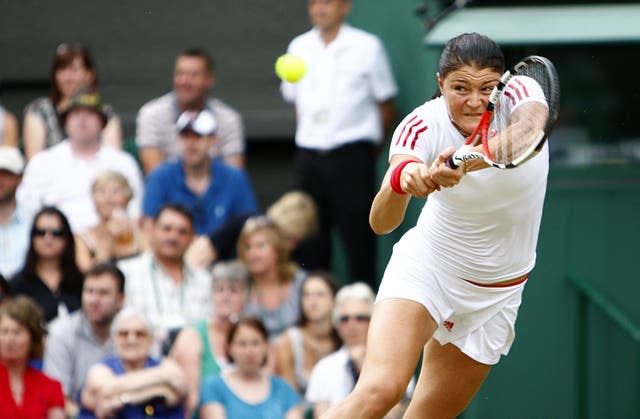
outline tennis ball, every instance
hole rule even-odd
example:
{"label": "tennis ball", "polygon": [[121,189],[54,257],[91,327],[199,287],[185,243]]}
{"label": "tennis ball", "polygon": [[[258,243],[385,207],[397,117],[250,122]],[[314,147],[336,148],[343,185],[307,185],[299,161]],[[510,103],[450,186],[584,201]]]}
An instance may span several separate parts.
{"label": "tennis ball", "polygon": [[306,71],[306,66],[303,60],[298,56],[290,54],[284,54],[277,58],[275,65],[275,72],[277,76],[283,80],[291,83],[295,83],[303,77]]}

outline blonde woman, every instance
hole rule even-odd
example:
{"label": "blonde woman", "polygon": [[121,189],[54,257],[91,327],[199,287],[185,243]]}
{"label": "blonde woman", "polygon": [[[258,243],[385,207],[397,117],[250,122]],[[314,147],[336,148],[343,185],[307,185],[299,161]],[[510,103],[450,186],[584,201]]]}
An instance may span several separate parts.
{"label": "blonde woman", "polygon": [[251,278],[248,302],[244,313],[260,317],[264,322],[271,340],[276,337],[289,327],[294,325],[298,321],[300,314],[300,290],[306,277],[306,272],[290,259],[290,248],[289,243],[278,226],[265,216],[249,217],[241,231],[237,246],[238,258],[242,260],[251,274]]}
{"label": "blonde woman", "polygon": [[99,224],[88,229],[76,235],[76,256],[78,265],[81,270],[85,271],[97,263],[107,261],[120,259],[138,254],[145,248],[137,221],[129,218],[126,209],[128,204],[132,197],[132,190],[126,178],[118,172],[106,171],[96,177],[92,185],[92,198],[100,219]]}

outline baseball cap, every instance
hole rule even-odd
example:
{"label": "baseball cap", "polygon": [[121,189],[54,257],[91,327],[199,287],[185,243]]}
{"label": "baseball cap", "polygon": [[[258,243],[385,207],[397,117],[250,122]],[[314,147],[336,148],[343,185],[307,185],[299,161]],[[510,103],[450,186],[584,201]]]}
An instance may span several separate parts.
{"label": "baseball cap", "polygon": [[178,133],[182,133],[186,131],[191,131],[200,136],[209,136],[215,134],[217,127],[217,122],[215,117],[211,111],[207,109],[205,109],[198,112],[188,111],[183,112],[179,117],[176,123],[176,126]]}
{"label": "baseball cap", "polygon": [[16,175],[21,175],[23,171],[25,163],[23,158],[20,152],[17,148],[9,146],[0,146],[0,170],[6,170]]}
{"label": "baseball cap", "polygon": [[67,106],[62,110],[61,115],[63,122],[66,121],[66,117],[72,110],[80,108],[88,109],[93,111],[100,115],[103,121],[103,125],[106,125],[108,119],[100,96],[97,92],[91,92],[83,89],[71,98]]}

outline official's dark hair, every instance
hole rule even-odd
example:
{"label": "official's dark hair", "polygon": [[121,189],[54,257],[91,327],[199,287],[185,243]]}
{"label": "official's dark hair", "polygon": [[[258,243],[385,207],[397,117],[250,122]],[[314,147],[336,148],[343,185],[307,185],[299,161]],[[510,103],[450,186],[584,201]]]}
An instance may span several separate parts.
{"label": "official's dark hair", "polygon": [[123,295],[125,288],[125,277],[122,271],[118,267],[115,263],[106,261],[108,262],[102,262],[95,265],[85,272],[85,282],[87,278],[100,276],[105,274],[109,274],[116,280],[118,287],[118,291]]}
{"label": "official's dark hair", "polygon": [[207,71],[212,74],[215,72],[215,61],[212,55],[203,48],[195,47],[191,47],[193,48],[188,48],[180,52],[178,58],[183,56],[190,57],[200,58],[204,60],[206,64]]}
{"label": "official's dark hair", "polygon": [[192,227],[194,226],[194,220],[193,215],[190,209],[184,205],[176,203],[167,203],[162,205],[155,215],[154,220],[157,222],[161,215],[166,211],[173,211],[178,213],[182,215],[189,220]]}
{"label": "official's dark hair", "polygon": [[49,215],[57,217],[60,222],[65,244],[64,249],[59,261],[59,266],[62,273],[62,277],[59,290],[71,293],[79,293],[82,287],[83,276],[76,263],[75,248],[75,241],[68,221],[66,217],[58,208],[51,206],[45,206],[34,216],[30,234],[30,242],[22,272],[25,277],[31,280],[37,278],[36,268],[39,258],[34,246],[34,239],[37,228],[38,221],[42,216]]}
{"label": "official's dark hair", "polygon": [[[505,62],[503,53],[498,44],[487,36],[476,33],[464,33],[449,40],[442,51],[439,62],[439,67],[438,71],[441,79],[444,79],[448,73],[459,69],[464,66],[470,66],[475,65],[480,68],[490,68],[501,74],[505,71]],[[439,89],[433,97],[440,96]]]}

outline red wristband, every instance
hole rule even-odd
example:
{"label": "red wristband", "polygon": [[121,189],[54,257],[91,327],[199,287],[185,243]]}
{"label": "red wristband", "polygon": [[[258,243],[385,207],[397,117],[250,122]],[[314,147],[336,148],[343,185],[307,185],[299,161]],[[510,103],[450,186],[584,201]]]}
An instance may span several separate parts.
{"label": "red wristband", "polygon": [[402,172],[406,165],[413,162],[418,162],[415,160],[408,159],[410,160],[405,160],[399,163],[393,170],[390,177],[390,185],[393,191],[398,194],[403,195],[407,193],[401,188],[400,183],[400,179]]}

